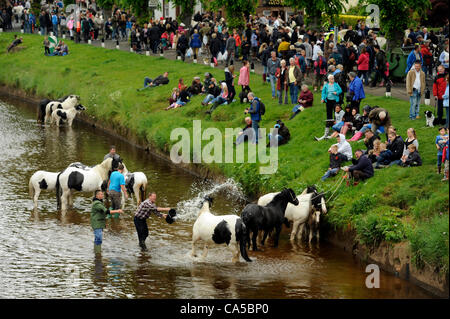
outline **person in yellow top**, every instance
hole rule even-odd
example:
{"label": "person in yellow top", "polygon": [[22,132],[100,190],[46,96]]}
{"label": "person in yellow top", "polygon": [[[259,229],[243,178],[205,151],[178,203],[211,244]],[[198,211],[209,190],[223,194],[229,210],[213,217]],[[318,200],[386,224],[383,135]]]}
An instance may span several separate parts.
{"label": "person in yellow top", "polygon": [[278,47],[278,53],[284,56],[284,54],[288,51],[290,46],[290,42],[287,41],[286,38],[283,37],[281,42]]}

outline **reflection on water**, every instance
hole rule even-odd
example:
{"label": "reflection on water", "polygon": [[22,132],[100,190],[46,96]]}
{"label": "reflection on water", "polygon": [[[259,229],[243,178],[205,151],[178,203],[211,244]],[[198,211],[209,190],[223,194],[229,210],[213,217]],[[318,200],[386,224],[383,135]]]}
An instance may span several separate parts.
{"label": "reflection on water", "polygon": [[[254,262],[231,264],[231,251],[222,247],[211,247],[204,263],[190,257],[192,226],[196,216],[200,199],[211,192],[215,198],[213,212],[217,214],[239,213],[245,204],[236,185],[229,181],[224,185],[217,185],[194,177],[126,143],[80,123],[75,123],[73,128],[41,127],[35,123],[36,113],[28,106],[16,101],[0,102],[0,148],[2,152],[3,174],[0,174],[0,274],[0,297],[9,298],[114,298],[426,298],[430,296],[421,289],[395,277],[382,274],[380,289],[366,289],[364,267],[343,251],[326,244],[310,248],[302,246],[292,247],[288,240],[288,234],[283,232],[278,249],[266,246],[262,252],[249,252]],[[133,219],[134,204],[132,200],[127,201],[126,212],[120,219],[108,219],[101,256],[94,256],[93,235],[89,220],[92,194],[76,194],[73,209],[62,215],[56,209],[55,192],[42,192],[38,202],[39,208],[36,212],[28,193],[28,179],[37,170],[59,171],[71,163],[79,161],[88,165],[100,163],[110,144],[114,144],[130,171],[143,171],[148,177],[149,189],[158,192],[158,205],[177,207],[181,218],[172,226],[155,217],[148,219],[150,235],[146,242],[150,252],[142,253],[139,249]]]}

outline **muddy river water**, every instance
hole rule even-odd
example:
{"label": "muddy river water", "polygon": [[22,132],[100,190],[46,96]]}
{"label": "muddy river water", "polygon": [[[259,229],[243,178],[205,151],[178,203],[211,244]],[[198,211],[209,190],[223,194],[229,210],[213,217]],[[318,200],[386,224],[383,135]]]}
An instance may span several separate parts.
{"label": "muddy river water", "polygon": [[[207,193],[216,198],[212,210],[214,214],[239,214],[244,205],[239,187],[230,181],[221,184],[205,181],[173,166],[127,143],[82,123],[75,122],[72,128],[42,127],[36,123],[36,113],[27,103],[0,96],[0,150],[1,154],[0,199],[0,298],[428,298],[433,297],[422,289],[394,276],[381,272],[380,289],[367,289],[365,283],[366,279],[365,266],[344,251],[327,243],[294,247],[289,243],[287,231],[283,231],[278,249],[267,245],[262,252],[249,252],[252,263],[241,262],[231,264],[231,252],[223,247],[212,247],[205,261],[201,262],[190,257],[192,228],[201,197]],[[147,240],[148,252],[140,252],[133,222],[134,202],[128,200],[125,214],[118,219],[109,219],[104,234],[101,257],[96,257],[93,248],[93,232],[89,222],[92,194],[76,194],[73,208],[63,216],[56,208],[56,200],[54,191],[41,193],[38,210],[34,212],[28,189],[28,180],[36,170],[59,171],[71,163],[79,161],[88,165],[100,163],[111,144],[115,144],[129,171],[144,171],[149,181],[149,188],[157,193],[157,205],[177,207],[180,218],[171,226],[163,220],[152,216],[148,221],[150,234]]]}

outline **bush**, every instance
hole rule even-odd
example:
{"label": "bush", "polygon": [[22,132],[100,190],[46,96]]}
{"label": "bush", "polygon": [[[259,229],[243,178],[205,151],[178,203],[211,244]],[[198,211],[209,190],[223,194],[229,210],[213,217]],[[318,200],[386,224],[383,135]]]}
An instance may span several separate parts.
{"label": "bush", "polygon": [[370,212],[366,215],[357,215],[354,219],[355,228],[357,233],[357,239],[363,244],[373,247],[378,246],[381,242],[385,240],[393,243],[402,241],[405,237],[404,226],[399,218],[400,214],[394,211],[390,211],[388,207],[382,206]]}
{"label": "bush", "polygon": [[419,268],[423,268],[426,263],[434,267],[448,275],[449,267],[449,218],[448,214],[435,215],[429,222],[422,223],[408,232],[408,238],[410,242],[413,263]]}
{"label": "bush", "polygon": [[362,214],[366,212],[372,208],[376,202],[374,195],[365,195],[359,199],[355,200],[352,204],[352,206],[349,211],[351,215],[358,215]]}

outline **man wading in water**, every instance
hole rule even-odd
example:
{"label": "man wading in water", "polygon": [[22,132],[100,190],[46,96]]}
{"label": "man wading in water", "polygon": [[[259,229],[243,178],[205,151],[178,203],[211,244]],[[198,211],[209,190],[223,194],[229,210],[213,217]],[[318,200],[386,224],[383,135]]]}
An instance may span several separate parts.
{"label": "man wading in water", "polygon": [[101,254],[101,247],[103,234],[103,230],[106,226],[106,215],[112,213],[122,213],[121,209],[114,210],[110,210],[105,207],[103,203],[104,193],[100,190],[96,190],[91,211],[91,218],[90,216],[91,225],[94,231],[94,248],[95,254]]}
{"label": "man wading in water", "polygon": [[148,236],[148,232],[147,219],[150,215],[152,213],[162,218],[166,218],[167,214],[159,213],[163,211],[169,212],[171,208],[167,208],[157,207],[155,203],[156,199],[156,193],[151,192],[148,198],[140,204],[135,214],[134,221],[136,228],[138,236],[139,241],[139,245],[143,251],[147,250],[145,243],[145,241]]}
{"label": "man wading in water", "polygon": [[[112,209],[120,209],[121,205],[122,196],[121,191],[125,194],[125,199],[128,199],[128,195],[126,191],[125,184],[125,179],[123,174],[124,168],[123,164],[119,164],[117,171],[112,172],[109,179],[108,186],[108,193],[111,198],[111,203]],[[118,215],[113,216],[118,218]]]}

